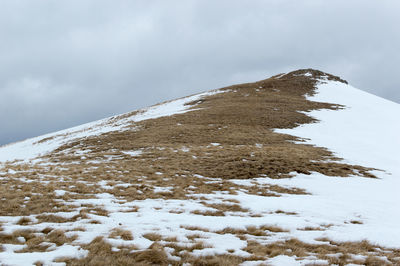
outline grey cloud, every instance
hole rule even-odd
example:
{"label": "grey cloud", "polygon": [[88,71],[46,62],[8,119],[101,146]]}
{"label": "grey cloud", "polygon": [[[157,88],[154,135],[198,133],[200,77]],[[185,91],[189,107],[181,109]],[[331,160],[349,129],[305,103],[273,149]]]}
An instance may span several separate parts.
{"label": "grey cloud", "polygon": [[271,75],[300,68],[313,67],[341,76],[357,87],[400,103],[398,66],[400,41],[399,19],[400,1],[377,1],[355,0],[324,1],[320,0],[292,1],[263,0],[243,1],[236,0],[208,1],[104,1],[100,0],[84,1],[50,1],[6,0],[1,2],[0,15],[0,144],[45,133],[146,106],[160,101],[240,82],[247,82],[265,78]]}

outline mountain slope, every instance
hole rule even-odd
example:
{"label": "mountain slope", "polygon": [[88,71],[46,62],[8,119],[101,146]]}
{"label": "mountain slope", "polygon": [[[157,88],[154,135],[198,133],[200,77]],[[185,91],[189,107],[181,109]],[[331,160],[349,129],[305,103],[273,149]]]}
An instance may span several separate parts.
{"label": "mountain slope", "polygon": [[0,261],[6,264],[27,265],[40,261],[47,263],[62,262],[69,264],[114,264],[117,260],[122,266],[137,263],[174,264],[268,263],[280,265],[316,263],[399,263],[400,234],[396,204],[400,199],[396,190],[400,182],[398,150],[400,146],[397,118],[400,113],[399,105],[357,90],[339,78],[319,71],[308,69],[279,75],[255,83],[241,84],[169,102],[152,107],[6,146],[0,148],[1,169],[0,232]]}

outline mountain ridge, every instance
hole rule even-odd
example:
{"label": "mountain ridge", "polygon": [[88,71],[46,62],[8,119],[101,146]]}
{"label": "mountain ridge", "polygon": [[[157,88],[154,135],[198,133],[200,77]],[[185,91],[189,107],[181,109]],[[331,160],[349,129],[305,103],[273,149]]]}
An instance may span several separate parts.
{"label": "mountain ridge", "polygon": [[[31,139],[38,138],[45,138],[50,135],[59,134],[67,130],[74,131],[75,128],[78,128],[88,126],[93,123],[100,123],[104,121],[117,118],[123,116],[129,115],[135,112],[143,112],[147,109],[155,106],[185,98],[200,95],[204,93],[215,91],[227,88],[231,86],[226,86],[228,87],[223,87],[219,89],[215,89],[198,93],[191,95],[182,97],[175,99],[164,101],[156,104],[149,107],[142,108],[132,111],[127,112],[122,114],[119,114],[85,123],[68,128],[52,132],[46,133],[45,134],[17,141],[0,145],[0,148],[18,143],[24,141]],[[270,77],[272,78],[276,78],[280,76],[287,75],[287,74],[300,75],[307,73],[314,73],[312,77],[316,78],[324,76],[328,77],[328,80],[336,80],[348,84],[346,80],[341,79],[340,77],[329,74],[319,70],[312,69],[311,67],[307,69],[301,69],[287,73],[283,73]],[[256,82],[251,82],[247,83],[242,83],[242,85],[249,84],[258,83]],[[263,80],[257,81],[262,82]]]}
{"label": "mountain ridge", "polygon": [[[127,265],[140,263],[209,265],[215,263],[244,264],[303,265],[309,263],[398,263],[400,243],[393,236],[400,235],[396,225],[395,207],[389,204],[397,201],[398,170],[395,159],[387,160],[399,144],[389,132],[397,129],[392,117],[400,111],[399,105],[383,105],[375,98],[358,92],[341,78],[314,69],[302,69],[252,83],[238,84],[160,104],[141,110],[98,121],[76,128],[0,148],[0,195],[0,251],[0,261],[12,265],[31,253],[28,264],[42,261],[46,263],[64,262],[70,265],[93,265],[105,263]],[[382,137],[381,146],[372,145],[377,135]],[[34,254],[39,250],[46,255],[43,259]],[[370,198],[371,193],[376,193],[380,197]],[[382,234],[374,234],[372,230],[380,230]]]}

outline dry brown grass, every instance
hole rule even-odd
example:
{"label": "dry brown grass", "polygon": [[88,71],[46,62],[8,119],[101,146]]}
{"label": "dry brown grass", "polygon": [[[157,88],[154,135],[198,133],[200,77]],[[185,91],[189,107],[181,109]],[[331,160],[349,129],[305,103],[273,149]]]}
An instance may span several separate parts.
{"label": "dry brown grass", "polygon": [[30,239],[35,237],[34,232],[35,231],[29,230],[17,230],[10,234],[0,233],[0,243],[7,244],[21,244],[21,243],[18,239],[18,237],[22,237],[27,241]]}
{"label": "dry brown grass", "polygon": [[178,238],[175,236],[168,236],[170,237],[165,237],[164,236],[163,241],[170,242],[178,242]]}
{"label": "dry brown grass", "polygon": [[209,232],[211,231],[207,228],[205,228],[197,226],[182,225],[179,227],[186,229],[186,230],[195,231]]}
{"label": "dry brown grass", "polygon": [[295,212],[287,212],[282,210],[278,210],[273,213],[279,214],[292,215],[297,215],[297,213]]}
{"label": "dry brown grass", "polygon": [[90,209],[88,212],[88,213],[97,215],[102,216],[108,216],[109,214],[109,212],[108,211],[101,207],[97,207]]}
{"label": "dry brown grass", "polygon": [[180,214],[185,212],[185,211],[181,209],[176,209],[178,210],[170,210],[169,213]]}
{"label": "dry brown grass", "polygon": [[216,209],[222,212],[248,212],[249,210],[249,209],[241,207],[239,204],[222,204],[212,203],[212,204],[204,202],[201,202],[204,206]]}
{"label": "dry brown grass", "polygon": [[97,220],[90,220],[89,223],[92,224],[101,224],[101,222]]}
{"label": "dry brown grass", "polygon": [[303,228],[299,228],[298,230],[307,231],[323,231],[327,229],[322,227],[317,227],[307,226]]}
{"label": "dry brown grass", "polygon": [[[0,243],[7,244],[24,244],[27,246],[22,249],[14,252],[20,253],[35,252],[44,252],[55,243],[56,246],[60,246],[67,243],[72,243],[77,237],[75,236],[67,237],[63,230],[54,230],[50,228],[47,228],[39,232],[31,230],[17,230],[10,234],[0,234]],[[23,240],[21,243],[21,239]]]}
{"label": "dry brown grass", "polygon": [[19,225],[26,225],[32,222],[32,220],[28,217],[21,217],[17,222],[16,224]]}
{"label": "dry brown grass", "polygon": [[159,246],[153,245],[150,249],[143,251],[136,251],[133,249],[125,248],[118,252],[113,252],[112,247],[109,243],[105,242],[102,237],[97,237],[89,244],[83,247],[89,251],[89,255],[82,259],[60,258],[55,261],[60,262],[65,262],[69,265],[139,265],[168,265],[168,258],[164,250]]}
{"label": "dry brown grass", "polygon": [[149,233],[145,234],[142,236],[152,241],[160,241],[162,240],[162,236],[160,234],[156,233]]}
{"label": "dry brown grass", "polygon": [[[372,244],[367,241],[353,242],[345,242],[339,243],[331,241],[326,244],[309,244],[296,239],[290,239],[290,240],[278,242],[266,245],[262,245],[255,241],[248,241],[248,245],[244,250],[256,256],[265,257],[274,257],[279,255],[296,256],[300,260],[309,256],[315,256],[319,259],[325,260],[329,262],[329,264],[344,265],[351,263],[369,265],[397,265],[398,261],[397,260],[400,256],[400,250],[386,249]],[[355,259],[350,255],[362,255],[367,256],[367,259],[359,261]],[[391,263],[384,262],[381,258],[385,258]],[[329,256],[332,255],[336,255],[341,254],[340,256]]]}
{"label": "dry brown grass", "polygon": [[194,250],[209,247],[200,241],[192,245],[183,246],[175,243],[168,243],[166,246],[174,249],[173,255],[178,255],[179,252],[184,252],[179,254],[182,259],[178,262],[173,260],[169,260],[162,245],[154,244],[148,249],[144,251],[136,251],[133,249],[125,248],[113,253],[111,245],[105,242],[100,236],[92,241],[89,245],[84,246],[85,249],[89,250],[89,255],[82,259],[60,258],[55,261],[58,262],[65,262],[69,265],[150,265],[182,265],[186,263],[196,266],[207,265],[221,265],[225,266],[237,265],[244,261],[244,258],[230,255],[200,256],[194,256],[189,253]]}
{"label": "dry brown grass", "polygon": [[272,225],[264,225],[259,227],[261,228],[259,229],[265,230],[276,233],[281,232],[289,232],[289,231],[278,226]]}
{"label": "dry brown grass", "polygon": [[[186,236],[188,239],[193,241],[194,240],[197,238],[201,238],[203,236],[199,234],[191,234]],[[176,240],[175,242],[177,242]]]}
{"label": "dry brown grass", "polygon": [[87,230],[83,227],[76,227],[70,230],[71,231],[78,231],[83,232]]}
{"label": "dry brown grass", "polygon": [[42,214],[44,215],[39,215],[36,217],[39,221],[39,223],[47,222],[48,223],[63,223],[76,221],[76,219],[71,218],[67,218],[56,215],[50,214]]}
{"label": "dry brown grass", "polygon": [[127,240],[133,240],[133,236],[131,231],[125,230],[118,228],[116,228],[112,230],[109,236],[111,238]]}
{"label": "dry brown grass", "polygon": [[209,203],[202,201],[200,203],[205,206],[211,208],[216,209],[214,210],[195,210],[190,213],[194,214],[208,216],[225,216],[225,212],[248,212],[249,210],[250,209],[242,208],[240,205],[236,204],[231,204],[213,203]]}
{"label": "dry brown grass", "polygon": [[[171,242],[161,245],[158,243],[153,244],[150,248],[144,251],[136,251],[134,247],[130,247],[122,248],[118,251],[111,251],[112,246],[99,237],[83,248],[89,250],[89,255],[83,259],[70,259],[66,258],[58,259],[57,261],[67,262],[68,265],[160,265],[181,265],[188,262],[192,265],[238,265],[246,260],[265,260],[280,255],[295,256],[300,260],[314,256],[322,260],[326,260],[329,264],[344,265],[351,263],[355,264],[372,265],[397,265],[400,251],[398,250],[385,249],[381,247],[375,246],[365,241],[357,242],[350,242],[338,243],[332,242],[325,244],[308,244],[295,239],[286,240],[266,245],[259,244],[255,241],[249,240],[247,247],[243,249],[253,255],[247,258],[231,255],[199,256],[193,256],[191,252],[211,247],[201,241],[196,241],[197,236],[193,235],[192,239],[196,242],[189,244],[183,245],[176,242]],[[173,248],[171,255],[180,257],[180,261],[169,260],[164,250],[164,247]],[[366,260],[354,259],[351,255],[366,255]],[[248,228],[244,231],[251,232],[257,232],[259,228]],[[234,253],[234,250],[230,250],[229,253]],[[390,262],[388,264],[383,258]]]}
{"label": "dry brown grass", "polygon": [[363,222],[358,220],[351,220],[350,223],[353,224],[363,224]]}
{"label": "dry brown grass", "polygon": [[64,231],[60,230],[52,230],[47,236],[48,240],[53,243],[54,243],[58,246],[60,246],[66,243],[70,243],[74,241],[77,237],[76,236],[68,237],[65,235]]}
{"label": "dry brown grass", "polygon": [[[182,265],[185,263],[195,266],[224,266],[241,265],[239,264],[246,260],[244,258],[240,257],[231,255],[225,255],[203,256],[193,256],[189,254],[184,254],[180,262],[172,262],[171,265]],[[250,258],[246,259],[247,260]]]}
{"label": "dry brown grass", "polygon": [[[39,214],[45,212],[54,212],[67,211],[71,210],[71,207],[55,201],[55,197],[54,193],[55,187],[51,184],[47,184],[37,181],[26,183],[19,179],[30,173],[22,172],[13,175],[9,175],[10,180],[0,180],[0,215],[5,216],[13,215],[26,216],[34,214]],[[38,178],[35,174],[33,178]]]}
{"label": "dry brown grass", "polygon": [[35,217],[39,220],[39,223],[47,222],[48,223],[62,223],[73,222],[84,219],[89,219],[88,215],[87,217],[88,209],[83,209],[81,210],[80,210],[79,214],[75,215],[70,218],[66,218],[58,215],[50,214],[42,214]]}
{"label": "dry brown grass", "polygon": [[202,210],[195,210],[190,212],[193,213],[191,214],[206,216],[225,216],[225,213],[221,211]]}
{"label": "dry brown grass", "polygon": [[244,235],[263,236],[268,236],[271,232],[273,233],[277,233],[288,232],[288,231],[284,229],[277,226],[271,225],[263,225],[261,226],[249,226],[244,229],[228,227],[221,230],[214,231],[215,233],[220,234],[232,234],[236,235],[241,239],[245,239]]}

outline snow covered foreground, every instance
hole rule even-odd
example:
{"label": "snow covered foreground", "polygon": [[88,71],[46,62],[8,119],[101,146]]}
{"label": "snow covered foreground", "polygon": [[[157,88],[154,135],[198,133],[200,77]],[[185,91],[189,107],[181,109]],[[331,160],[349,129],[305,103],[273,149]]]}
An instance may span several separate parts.
{"label": "snow covered foreground", "polygon": [[[213,195],[204,195],[209,203],[220,203],[222,199],[234,199],[240,201],[242,207],[251,209],[251,213],[268,214],[261,217],[229,216],[224,217],[192,215],[190,211],[208,209],[194,201],[149,199],[140,202],[120,203],[108,193],[100,194],[97,199],[77,200],[96,205],[103,205],[110,213],[109,217],[101,216],[95,217],[101,224],[90,224],[78,221],[72,225],[83,227],[86,231],[78,232],[80,242],[89,243],[97,235],[107,235],[112,228],[120,227],[131,230],[134,235],[133,241],[108,240],[115,244],[134,244],[140,248],[147,249],[153,242],[142,236],[155,230],[163,236],[177,236],[180,241],[184,243],[188,232],[182,225],[187,225],[210,229],[210,232],[201,232],[210,248],[196,250],[197,255],[223,254],[230,249],[236,250],[232,255],[247,256],[246,252],[241,250],[247,243],[230,234],[219,235],[211,232],[229,227],[240,228],[269,224],[281,227],[289,231],[267,237],[266,243],[294,237],[309,243],[317,243],[316,239],[325,237],[338,241],[356,241],[366,239],[373,243],[387,247],[400,248],[400,214],[398,205],[400,198],[398,191],[400,184],[400,124],[398,120],[400,116],[400,105],[371,95],[340,82],[323,80],[318,86],[317,94],[308,98],[312,100],[340,104],[346,106],[342,111],[324,110],[314,111],[308,114],[318,119],[319,123],[309,124],[293,129],[285,129],[276,131],[309,139],[308,143],[327,148],[351,164],[358,164],[383,170],[374,172],[378,179],[358,177],[328,177],[320,174],[304,175],[298,174],[290,179],[257,178],[259,184],[277,184],[291,187],[304,188],[311,195],[295,195],[289,194],[279,197],[264,197],[240,193],[236,195],[217,194]],[[127,121],[139,121],[187,111],[185,103],[198,99],[201,95],[175,102],[151,108],[141,114],[118,120],[107,119],[72,129],[18,143],[0,148],[0,162],[18,159],[23,160],[33,159],[40,154],[49,152],[64,143],[76,138],[122,129]],[[86,255],[85,251],[73,246],[65,245],[43,255],[37,254],[12,253],[16,249],[15,245],[5,245],[6,250],[0,254],[0,262],[12,265],[30,265],[36,261],[39,255],[42,261],[51,264],[53,259],[60,255],[80,257]],[[296,260],[292,257],[281,255],[264,262],[274,265],[302,265],[318,261]],[[14,223],[21,217],[0,217],[5,232],[11,232],[21,227]],[[324,225],[331,225],[323,231],[306,231],[298,229],[308,227],[318,227]],[[51,224],[53,228],[66,229],[72,224]],[[138,212],[123,212],[133,206],[141,207]],[[50,224],[36,224],[32,228],[41,230]],[[55,135],[55,138],[42,143],[33,144],[40,140]],[[277,210],[297,213],[295,215],[276,214]],[[250,180],[235,180],[234,182],[251,185]],[[77,213],[61,213],[59,215],[69,217]],[[180,214],[173,213],[169,210],[183,210]]]}

